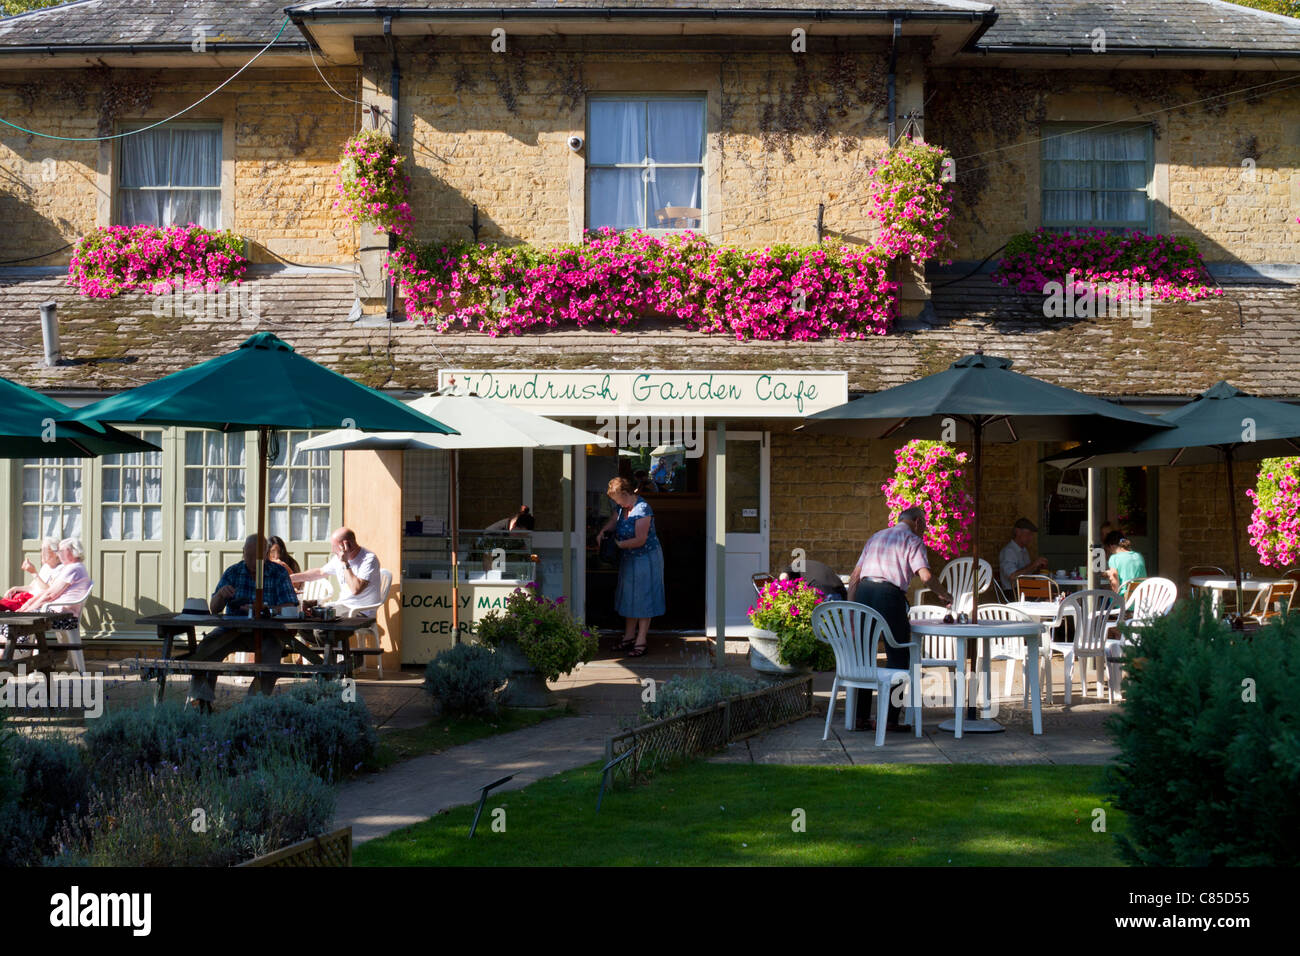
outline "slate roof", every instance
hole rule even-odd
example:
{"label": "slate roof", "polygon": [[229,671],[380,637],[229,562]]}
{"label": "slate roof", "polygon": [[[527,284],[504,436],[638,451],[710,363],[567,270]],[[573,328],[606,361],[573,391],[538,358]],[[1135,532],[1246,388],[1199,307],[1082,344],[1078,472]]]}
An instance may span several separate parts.
{"label": "slate roof", "polygon": [[1002,46],[1025,47],[1073,47],[1084,53],[1090,52],[1094,29],[1104,29],[1108,54],[1130,48],[1154,48],[1188,50],[1300,51],[1300,19],[1268,13],[1219,0],[1113,0],[1104,3],[1093,0],[992,0],[998,13],[998,20],[977,42],[980,49],[995,49]]}
{"label": "slate roof", "polygon": [[[0,20],[0,50],[6,47],[53,47],[89,45],[165,45],[191,47],[197,27],[206,30],[208,47],[263,45],[275,37],[285,19],[284,0],[76,0],[56,7],[42,9]],[[279,45],[290,47],[306,46],[303,36],[291,25],[281,37]]]}
{"label": "slate roof", "polygon": [[[818,369],[847,371],[851,391],[877,391],[944,368],[954,359],[977,348],[1013,359],[1018,370],[1099,395],[1189,398],[1224,377],[1248,392],[1276,398],[1300,398],[1300,285],[1264,281],[1225,285],[1227,296],[1188,304],[1158,304],[1146,329],[1126,317],[1056,322],[1042,318],[1041,305],[978,276],[933,290],[934,325],[859,342],[743,342],[655,324],[614,337],[608,332],[573,329],[494,339],[480,333],[435,333],[421,325],[361,327],[345,319],[354,301],[352,279],[345,273],[296,274],[286,271],[256,277],[247,285],[260,296],[261,320],[238,321],[154,317],[150,300],[133,296],[112,300],[85,300],[72,294],[60,275],[26,279],[0,274],[0,375],[45,391],[128,388],[230,350],[258,328],[274,330],[307,356],[376,387],[419,390],[434,389],[438,368],[567,368]],[[48,299],[58,301],[63,355],[75,363],[47,369],[43,364],[38,305]]]}

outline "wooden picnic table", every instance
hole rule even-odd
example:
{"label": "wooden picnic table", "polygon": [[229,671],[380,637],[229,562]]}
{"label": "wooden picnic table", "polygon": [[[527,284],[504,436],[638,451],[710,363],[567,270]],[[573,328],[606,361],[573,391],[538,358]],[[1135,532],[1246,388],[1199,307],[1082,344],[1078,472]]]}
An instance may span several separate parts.
{"label": "wooden picnic table", "polygon": [[[352,677],[354,656],[374,651],[350,648],[350,640],[355,632],[375,625],[372,618],[347,618],[330,621],[277,618],[252,618],[240,616],[165,613],[138,618],[136,624],[155,627],[163,643],[162,657],[155,660],[136,659],[131,665],[140,670],[142,681],[157,677],[159,685],[155,701],[162,702],[168,673],[202,673],[293,676]],[[279,660],[248,663],[190,660],[198,649],[197,628],[215,628],[272,635],[280,639],[283,648],[281,656],[296,654],[311,662],[306,664],[283,664]],[[187,638],[187,647],[179,656],[175,649],[176,637]],[[305,642],[304,637],[315,638],[313,643]]]}
{"label": "wooden picnic table", "polygon": [[[6,633],[0,640],[3,652],[0,656],[0,671],[15,672],[20,665],[29,673],[44,671],[47,680],[57,664],[70,652],[83,650],[80,641],[63,643],[56,639],[51,642],[47,636],[50,631],[59,632],[52,626],[60,614],[21,614],[9,612],[0,612],[0,624],[6,625]],[[17,650],[31,650],[31,655],[15,659],[14,655]],[[31,643],[19,643],[20,638],[32,638]]]}

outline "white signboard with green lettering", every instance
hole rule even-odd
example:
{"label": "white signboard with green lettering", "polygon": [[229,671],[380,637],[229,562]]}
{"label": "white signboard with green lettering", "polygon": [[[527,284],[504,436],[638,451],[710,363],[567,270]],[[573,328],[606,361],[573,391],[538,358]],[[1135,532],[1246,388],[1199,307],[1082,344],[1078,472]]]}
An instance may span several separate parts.
{"label": "white signboard with green lettering", "polygon": [[602,414],[683,415],[735,418],[803,417],[848,402],[847,372],[801,371],[557,371],[441,369],[439,387],[499,401],[546,416],[588,416]]}

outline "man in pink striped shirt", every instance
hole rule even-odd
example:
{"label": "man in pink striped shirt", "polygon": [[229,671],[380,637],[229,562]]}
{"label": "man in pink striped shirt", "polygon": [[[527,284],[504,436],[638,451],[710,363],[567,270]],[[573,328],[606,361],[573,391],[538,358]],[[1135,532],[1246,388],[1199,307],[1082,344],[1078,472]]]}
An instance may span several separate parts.
{"label": "man in pink striped shirt", "polygon": [[[850,577],[848,592],[852,600],[878,610],[898,644],[911,642],[906,589],[915,574],[946,604],[951,604],[952,598],[929,569],[928,555],[923,538],[925,516],[923,507],[913,505],[901,513],[897,524],[873,535],[866,543]],[[909,667],[909,651],[884,644],[887,667],[905,669]],[[858,706],[857,729],[870,729],[871,695],[867,691],[864,702]],[[900,711],[891,701],[888,711],[887,730],[898,731]]]}

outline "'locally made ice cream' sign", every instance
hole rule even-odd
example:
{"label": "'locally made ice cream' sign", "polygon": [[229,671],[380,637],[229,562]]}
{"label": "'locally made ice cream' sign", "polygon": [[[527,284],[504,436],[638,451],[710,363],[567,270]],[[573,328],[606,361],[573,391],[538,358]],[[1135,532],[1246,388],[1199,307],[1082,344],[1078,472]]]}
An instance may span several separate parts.
{"label": "'locally made ice cream' sign", "polygon": [[563,415],[584,416],[625,413],[714,416],[730,418],[803,417],[847,402],[847,372],[657,371],[555,371],[503,370],[441,370],[439,377],[440,388],[496,400],[548,416]]}

